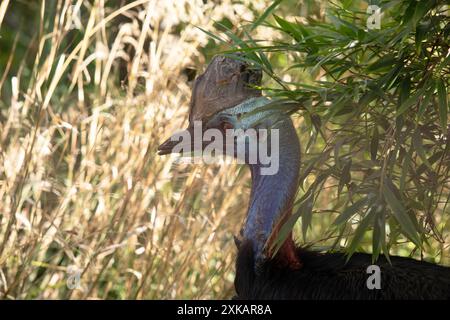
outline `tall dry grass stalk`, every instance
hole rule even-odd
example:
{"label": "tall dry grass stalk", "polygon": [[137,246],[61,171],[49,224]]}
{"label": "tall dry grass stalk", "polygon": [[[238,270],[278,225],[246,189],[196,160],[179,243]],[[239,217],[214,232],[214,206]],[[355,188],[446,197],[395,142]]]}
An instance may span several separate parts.
{"label": "tall dry grass stalk", "polygon": [[[16,75],[1,69],[3,81],[11,81],[11,101],[2,100],[0,134],[0,296],[7,299],[52,298],[110,298],[226,298],[232,295],[233,264],[235,249],[232,239],[243,219],[249,188],[238,166],[227,168],[196,166],[175,163],[172,158],[156,156],[156,147],[171,132],[185,125],[190,88],[182,71],[185,67],[205,62],[198,50],[207,43],[207,36],[194,26],[208,27],[225,15],[235,23],[253,16],[246,7],[251,3],[234,4],[229,0],[216,4],[210,2],[181,0],[165,1],[139,0],[114,8],[104,0],[88,1],[82,0],[56,1],[55,15],[48,15],[49,1],[41,0],[40,21],[29,53],[35,58],[32,66],[24,60]],[[3,0],[0,6],[0,23],[13,4]],[[127,75],[119,80],[119,75],[125,69]]]}

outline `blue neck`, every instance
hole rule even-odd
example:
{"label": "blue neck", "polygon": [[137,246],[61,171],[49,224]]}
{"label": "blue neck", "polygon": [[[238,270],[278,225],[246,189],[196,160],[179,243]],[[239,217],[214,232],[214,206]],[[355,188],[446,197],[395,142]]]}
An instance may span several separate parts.
{"label": "blue neck", "polygon": [[244,240],[252,240],[256,261],[260,261],[266,258],[270,245],[272,231],[282,223],[286,217],[290,215],[292,210],[292,205],[298,186],[298,177],[300,162],[300,147],[297,134],[290,118],[287,118],[279,127],[279,169],[277,173],[273,175],[261,175],[261,164],[250,165],[252,176],[252,186],[251,195],[247,219],[244,229]]}

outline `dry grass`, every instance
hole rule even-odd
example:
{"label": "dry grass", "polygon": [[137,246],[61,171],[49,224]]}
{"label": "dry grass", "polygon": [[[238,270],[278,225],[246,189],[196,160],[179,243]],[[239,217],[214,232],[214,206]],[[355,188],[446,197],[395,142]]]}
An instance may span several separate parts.
{"label": "dry grass", "polygon": [[[185,125],[190,88],[182,71],[184,67],[204,63],[198,49],[206,44],[207,38],[195,25],[208,28],[225,14],[235,22],[252,14],[243,6],[224,1],[219,5],[197,1],[134,1],[125,6],[112,8],[103,0],[79,1],[58,1],[55,17],[47,15],[47,1],[41,1],[40,22],[33,42],[35,59],[31,66],[24,62],[17,74],[2,78],[12,84],[11,101],[1,101],[3,113],[0,131],[0,296],[9,299],[49,298],[85,298],[94,299],[113,298],[223,298],[232,296],[234,246],[231,235],[237,233],[243,218],[248,191],[246,175],[238,174],[239,167],[221,168],[177,164],[170,158],[156,156],[156,147],[171,132]],[[128,73],[123,86],[119,85],[118,74],[125,65]],[[78,271],[81,275],[78,288],[72,290],[66,285],[75,279]],[[0,22],[9,9],[5,1],[0,7]],[[71,37],[74,28],[80,28],[81,37]],[[82,20],[78,21],[76,12],[81,8]],[[179,25],[184,26],[180,32],[172,32]],[[50,19],[54,22],[52,29],[47,30]],[[31,70],[31,77],[24,74],[26,69]]]}

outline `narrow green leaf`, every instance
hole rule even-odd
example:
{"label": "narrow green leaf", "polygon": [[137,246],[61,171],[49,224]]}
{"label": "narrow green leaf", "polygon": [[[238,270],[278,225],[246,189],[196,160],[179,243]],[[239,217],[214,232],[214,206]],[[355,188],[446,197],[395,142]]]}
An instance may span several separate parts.
{"label": "narrow green leaf", "polygon": [[336,168],[341,169],[341,163],[339,153],[340,155],[340,149],[345,142],[345,139],[340,139],[338,140],[337,140],[334,146],[334,150],[333,155],[334,155],[335,163]]}
{"label": "narrow green leaf", "polygon": [[408,7],[403,15],[403,24],[405,25],[411,22],[412,20],[414,23],[413,18],[414,16],[417,3],[417,1],[410,1],[410,3]]}
{"label": "narrow green leaf", "polygon": [[379,234],[380,240],[381,248],[385,257],[386,257],[387,261],[391,264],[391,261],[389,255],[389,250],[387,246],[386,239],[386,219],[385,210],[384,206],[381,206],[377,212],[378,218],[377,216],[378,223],[381,227],[379,231],[380,231],[380,236]]}
{"label": "narrow green leaf", "polygon": [[424,88],[423,88],[419,90],[414,94],[405,100],[400,106],[397,110],[396,115],[397,117],[403,114],[405,111],[409,110],[412,106],[417,104],[420,98],[423,94],[424,90]]}
{"label": "narrow green leaf", "polygon": [[224,39],[216,35],[211,32],[204,29],[200,27],[196,26],[196,28],[197,28],[212,38],[216,40],[221,43],[226,43],[228,42]]}
{"label": "narrow green leaf", "polygon": [[352,160],[350,158],[345,164],[342,170],[340,179],[338,187],[338,193],[339,195],[342,191],[343,187],[351,181],[351,174],[350,172],[352,164]]}
{"label": "narrow green leaf", "polygon": [[372,161],[376,161],[378,148],[379,144],[379,135],[378,126],[376,122],[372,133],[372,138],[370,144],[370,149],[371,159]]}
{"label": "narrow green leaf", "polygon": [[273,73],[273,71],[272,66],[265,54],[264,52],[260,47],[259,49],[257,44],[254,40],[249,33],[244,30],[244,31],[246,35],[249,40],[248,40],[252,47],[257,48],[258,48],[257,53],[256,53],[260,59],[261,63],[265,66],[267,70],[269,70],[272,75]]}
{"label": "narrow green leaf", "polygon": [[375,212],[374,208],[368,208],[368,209],[365,216],[359,224],[356,230],[347,252],[347,262],[351,257],[352,255],[356,250],[358,246],[363,238],[364,235],[372,224],[375,216]]}
{"label": "narrow green leaf", "polygon": [[353,3],[353,0],[341,0],[342,6],[345,9],[349,9]]}
{"label": "narrow green leaf", "polygon": [[278,25],[282,28],[285,33],[290,34],[298,43],[303,37],[302,33],[298,29],[296,25],[274,14],[273,15]]}
{"label": "narrow green leaf", "polygon": [[405,188],[406,180],[407,176],[410,166],[413,150],[412,146],[406,154],[405,154],[402,166],[402,171],[400,179],[400,192],[403,192]]}
{"label": "narrow green leaf", "polygon": [[420,102],[418,114],[417,119],[420,120],[421,120],[423,115],[428,108],[430,104],[432,101],[434,88],[432,86],[432,88],[427,90],[421,102]]}
{"label": "narrow green leaf", "polygon": [[432,3],[433,1],[418,1],[415,10],[413,18],[414,20],[414,25],[418,25],[417,24],[427,13],[430,7],[430,2]]}
{"label": "narrow green leaf", "polygon": [[[435,153],[430,157],[429,156],[428,161],[429,165],[432,165],[441,159],[441,158],[444,153],[444,151],[439,151]],[[417,177],[423,174],[429,166],[425,165],[426,164],[421,164],[416,170]]]}
{"label": "narrow green leaf", "polygon": [[421,159],[424,164],[431,169],[432,169],[431,165],[428,160],[426,155],[425,148],[424,150],[421,134],[420,132],[417,128],[413,134],[412,138],[413,146],[416,152]]}
{"label": "narrow green leaf", "polygon": [[282,1],[283,0],[276,0],[265,10],[255,22],[254,21],[250,30],[252,31],[262,23],[267,17]]}
{"label": "narrow green leaf", "polygon": [[372,247],[373,250],[372,255],[372,262],[375,263],[378,258],[381,251],[385,249],[386,245],[386,236],[385,227],[386,229],[385,220],[385,206],[380,202],[376,202],[378,203],[374,203],[373,207],[375,211],[375,219],[373,224]]}
{"label": "narrow green leaf", "polygon": [[415,45],[417,54],[419,54],[422,47],[422,42],[427,39],[426,38],[427,34],[429,33],[432,26],[432,24],[431,24],[421,23],[423,24],[418,24],[416,29],[415,36]]}
{"label": "narrow green leaf", "polygon": [[368,197],[365,197],[357,201],[350,206],[345,209],[336,219],[333,223],[335,225],[340,225],[347,222],[352,216],[358,212],[367,204],[369,199]]}
{"label": "narrow green leaf", "polygon": [[409,74],[402,74],[403,79],[402,79],[399,87],[398,88],[399,98],[398,103],[399,101],[399,108],[400,108],[402,104],[406,102],[411,95],[411,79]]}
{"label": "narrow green leaf", "polygon": [[444,82],[442,79],[438,79],[436,83],[438,98],[439,109],[440,121],[442,128],[442,129],[446,134],[447,130],[448,113],[447,90]]}
{"label": "narrow green leaf", "polygon": [[306,237],[307,231],[311,224],[312,218],[312,210],[314,202],[314,194],[310,194],[312,195],[300,206],[299,211],[301,212],[302,222],[302,229],[303,239],[306,240]]}
{"label": "narrow green leaf", "polygon": [[412,240],[417,246],[421,247],[420,239],[418,235],[415,227],[413,222],[407,213],[403,205],[400,201],[395,195],[394,192],[387,182],[388,178],[385,176],[385,182],[382,188],[383,195],[387,203],[391,209],[396,219],[400,225],[406,236]]}
{"label": "narrow green leaf", "polygon": [[384,242],[384,236],[383,232],[385,231],[385,225],[381,223],[380,218],[381,217],[377,215],[375,219],[373,227],[372,246],[372,263],[374,263],[378,258],[381,251],[382,245],[383,240]]}
{"label": "narrow green leaf", "polygon": [[378,70],[391,68],[397,61],[397,58],[394,56],[389,54],[384,56],[380,59],[377,60],[373,63],[367,67],[367,71],[370,72],[378,71]]}

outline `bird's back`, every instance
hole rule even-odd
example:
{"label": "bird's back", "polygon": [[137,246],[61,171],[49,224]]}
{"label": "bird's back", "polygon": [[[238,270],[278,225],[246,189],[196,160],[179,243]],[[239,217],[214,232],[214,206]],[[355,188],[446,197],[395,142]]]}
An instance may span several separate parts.
{"label": "bird's back", "polygon": [[366,269],[372,264],[372,255],[355,253],[347,264],[346,257],[343,253],[331,253],[323,254],[299,248],[297,254],[303,266],[297,270],[282,266],[275,260],[266,261],[255,271],[254,262],[251,246],[247,243],[243,243],[239,249],[236,271],[235,285],[238,299],[311,299],[315,300],[326,299],[450,299],[450,268],[408,258],[396,257],[390,257],[392,265],[384,257],[380,257],[375,264],[380,268],[380,289],[368,289],[367,280],[371,275]]}

